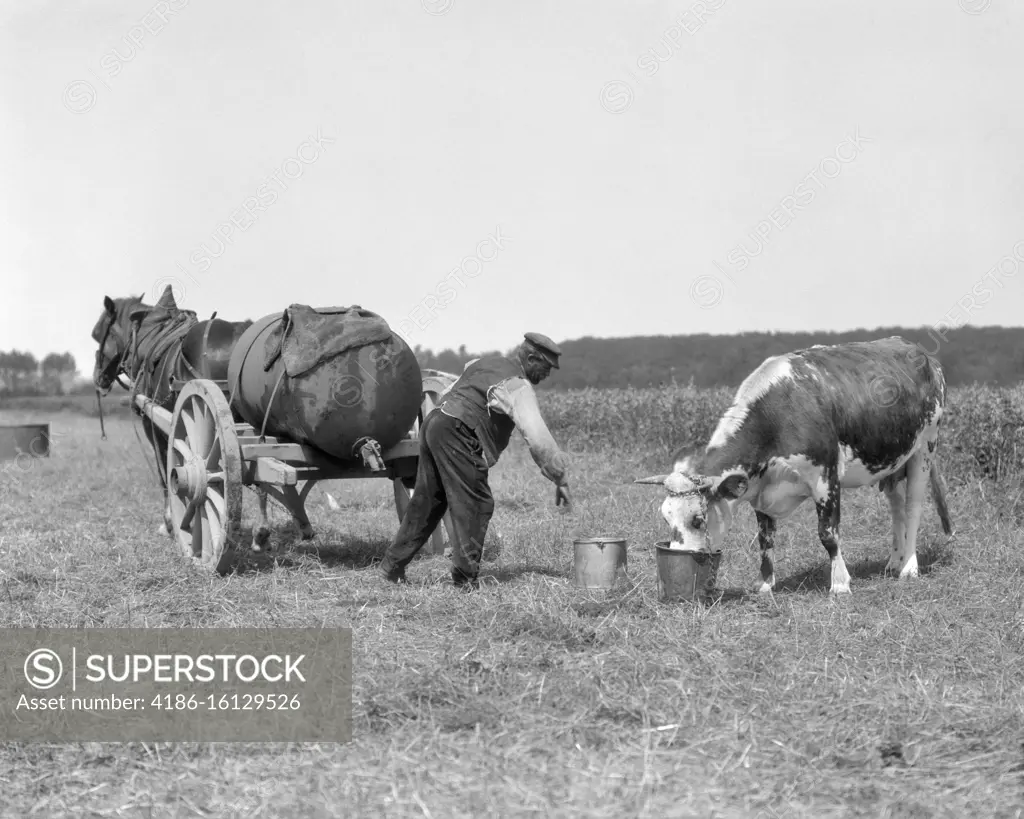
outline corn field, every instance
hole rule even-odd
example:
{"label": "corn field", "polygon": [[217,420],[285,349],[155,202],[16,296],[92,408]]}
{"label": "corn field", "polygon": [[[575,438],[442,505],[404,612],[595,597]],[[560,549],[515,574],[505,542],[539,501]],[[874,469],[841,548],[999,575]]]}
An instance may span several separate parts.
{"label": "corn field", "polygon": [[[722,413],[730,404],[736,390],[729,388],[710,389],[679,385],[654,388],[588,389],[561,392],[545,391],[539,396],[546,420],[559,443],[570,453],[626,447],[663,454],[666,464],[678,447],[703,445],[710,437]],[[949,389],[939,448],[947,481],[979,477],[997,480],[1021,477],[1024,472],[1024,386],[1005,388],[974,385]]]}

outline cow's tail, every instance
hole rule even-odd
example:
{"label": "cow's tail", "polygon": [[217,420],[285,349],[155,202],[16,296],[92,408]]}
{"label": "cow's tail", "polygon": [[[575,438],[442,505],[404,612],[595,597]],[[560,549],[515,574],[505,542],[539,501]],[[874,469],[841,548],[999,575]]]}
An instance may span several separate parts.
{"label": "cow's tail", "polygon": [[932,496],[938,512],[943,530],[946,535],[953,535],[953,528],[945,496],[945,492],[942,477],[939,471],[937,462],[933,460],[930,467],[930,483]]}

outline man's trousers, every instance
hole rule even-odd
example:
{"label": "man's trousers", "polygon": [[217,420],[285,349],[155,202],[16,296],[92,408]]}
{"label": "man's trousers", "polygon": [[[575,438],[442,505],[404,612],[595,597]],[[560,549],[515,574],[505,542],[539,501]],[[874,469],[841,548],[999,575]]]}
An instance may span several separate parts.
{"label": "man's trousers", "polygon": [[488,482],[488,471],[481,445],[470,427],[436,408],[426,418],[420,430],[418,468],[413,494],[394,541],[386,552],[382,567],[385,572],[403,570],[427,541],[447,510],[454,528],[452,547],[453,581],[459,585],[477,578],[482,550],[494,503]]}

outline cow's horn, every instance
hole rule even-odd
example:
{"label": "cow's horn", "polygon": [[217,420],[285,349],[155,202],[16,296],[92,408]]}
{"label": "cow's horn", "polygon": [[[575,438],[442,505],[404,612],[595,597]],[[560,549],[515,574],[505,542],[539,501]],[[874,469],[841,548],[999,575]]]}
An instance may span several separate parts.
{"label": "cow's horn", "polygon": [[651,476],[644,478],[634,480],[634,484],[661,484],[663,485],[669,476],[667,475],[658,475],[656,476]]}

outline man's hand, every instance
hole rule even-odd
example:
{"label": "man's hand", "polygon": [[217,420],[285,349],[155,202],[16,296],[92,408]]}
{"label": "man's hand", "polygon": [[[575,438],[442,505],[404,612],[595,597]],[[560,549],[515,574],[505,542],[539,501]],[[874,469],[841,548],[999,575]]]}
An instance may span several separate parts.
{"label": "man's hand", "polygon": [[555,503],[557,507],[564,504],[567,512],[572,510],[572,502],[568,485],[561,485],[556,487]]}

